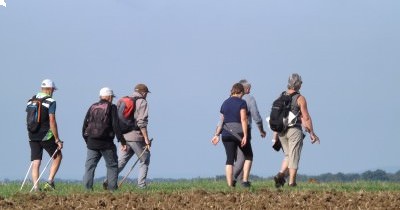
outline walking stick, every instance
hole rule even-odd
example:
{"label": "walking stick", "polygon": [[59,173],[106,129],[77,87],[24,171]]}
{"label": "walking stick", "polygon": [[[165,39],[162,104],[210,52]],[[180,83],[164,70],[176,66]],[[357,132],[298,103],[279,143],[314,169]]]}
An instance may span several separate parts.
{"label": "walking stick", "polygon": [[49,164],[53,159],[56,154],[59,150],[58,147],[51,157],[47,163],[45,167],[36,181],[33,186],[31,190],[30,191],[31,193],[39,181],[44,172]]}
{"label": "walking stick", "polygon": [[29,168],[24,179],[20,189],[20,192],[22,190],[27,178],[33,164],[33,162],[32,160]]}
{"label": "walking stick", "polygon": [[[138,158],[128,172],[123,178],[119,184],[118,187],[119,189],[122,185],[122,184],[132,171],[133,169],[140,159],[144,154],[146,151],[148,147],[146,146],[143,151],[139,156]],[[150,141],[151,142],[153,139],[150,140]]]}

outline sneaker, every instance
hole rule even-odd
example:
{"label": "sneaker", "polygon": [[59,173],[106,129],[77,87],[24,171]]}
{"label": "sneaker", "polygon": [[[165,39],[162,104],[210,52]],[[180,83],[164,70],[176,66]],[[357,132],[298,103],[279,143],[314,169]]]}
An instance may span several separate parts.
{"label": "sneaker", "polygon": [[54,182],[47,181],[44,186],[44,190],[47,191],[51,191],[55,190],[55,187]]}
{"label": "sneaker", "polygon": [[104,180],[102,184],[102,186],[104,190],[108,190],[108,184],[107,180]]}
{"label": "sneaker", "polygon": [[296,187],[297,185],[295,181],[294,183],[290,183],[289,186],[290,187]]}
{"label": "sneaker", "polygon": [[250,188],[251,186],[251,182],[247,181],[246,182],[242,182],[241,185],[242,187],[246,188]]}
{"label": "sneaker", "polygon": [[279,172],[275,177],[274,175],[275,187],[277,188],[282,187],[285,183],[286,182],[284,176],[284,174]]}

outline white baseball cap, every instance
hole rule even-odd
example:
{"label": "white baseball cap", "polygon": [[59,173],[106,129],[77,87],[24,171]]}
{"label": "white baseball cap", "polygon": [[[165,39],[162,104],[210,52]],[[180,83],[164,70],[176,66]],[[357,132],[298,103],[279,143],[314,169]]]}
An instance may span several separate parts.
{"label": "white baseball cap", "polygon": [[55,84],[52,80],[48,79],[46,79],[42,81],[41,86],[43,88],[54,88],[52,89],[57,90],[57,88]]}
{"label": "white baseball cap", "polygon": [[115,96],[113,92],[113,90],[108,87],[105,87],[101,89],[99,93],[99,96],[112,96],[116,97]]}

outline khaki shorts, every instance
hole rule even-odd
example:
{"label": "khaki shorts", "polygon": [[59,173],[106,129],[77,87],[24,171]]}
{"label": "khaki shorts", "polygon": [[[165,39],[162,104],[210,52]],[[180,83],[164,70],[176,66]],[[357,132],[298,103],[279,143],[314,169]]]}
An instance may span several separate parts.
{"label": "khaki shorts", "polygon": [[284,149],[285,159],[288,163],[288,168],[293,169],[298,169],[302,147],[303,145],[304,134],[300,128],[295,127],[293,128],[289,128],[286,133],[279,134],[279,138],[281,142],[283,151]]}

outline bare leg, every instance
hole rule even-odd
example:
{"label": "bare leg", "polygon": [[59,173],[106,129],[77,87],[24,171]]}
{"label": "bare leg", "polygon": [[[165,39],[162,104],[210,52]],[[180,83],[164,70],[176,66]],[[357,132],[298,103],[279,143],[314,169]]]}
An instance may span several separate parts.
{"label": "bare leg", "polygon": [[53,160],[53,162],[51,166],[48,180],[51,182],[55,181],[54,180],[55,175],[57,172],[61,163],[62,158],[62,154],[60,150]]}
{"label": "bare leg", "polygon": [[282,162],[280,172],[284,174],[286,174],[288,169],[288,162],[285,157]]}
{"label": "bare leg", "polygon": [[250,160],[245,160],[243,170],[243,182],[248,182],[248,179],[249,177],[252,164],[252,161]]}
{"label": "bare leg", "polygon": [[232,186],[233,176],[233,166],[231,165],[226,165],[226,179],[228,186]]}
{"label": "bare leg", "polygon": [[[41,160],[33,160],[32,171],[32,179],[33,183],[36,183],[39,177],[39,170],[41,162]],[[37,185],[38,187],[39,182]]]}
{"label": "bare leg", "polygon": [[297,169],[294,169],[290,168],[289,171],[289,186],[290,184],[294,184],[296,183]]}
{"label": "bare leg", "polygon": [[274,175],[275,187],[277,187],[278,188],[283,186],[284,185],[286,181],[285,182],[285,177],[288,170],[288,162],[286,158],[284,158],[282,162],[281,168],[279,172],[275,177]]}

